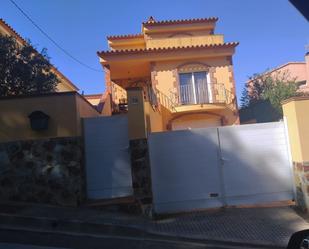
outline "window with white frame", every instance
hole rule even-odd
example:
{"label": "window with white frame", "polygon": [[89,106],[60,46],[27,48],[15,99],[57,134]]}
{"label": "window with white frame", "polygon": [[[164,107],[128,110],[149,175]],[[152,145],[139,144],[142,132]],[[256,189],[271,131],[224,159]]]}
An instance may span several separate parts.
{"label": "window with white frame", "polygon": [[200,72],[180,73],[179,76],[179,82],[180,80],[179,89],[179,93],[180,103],[184,105],[193,104],[197,104],[210,103],[210,97],[211,99],[209,84],[208,75],[206,71],[202,71]]}

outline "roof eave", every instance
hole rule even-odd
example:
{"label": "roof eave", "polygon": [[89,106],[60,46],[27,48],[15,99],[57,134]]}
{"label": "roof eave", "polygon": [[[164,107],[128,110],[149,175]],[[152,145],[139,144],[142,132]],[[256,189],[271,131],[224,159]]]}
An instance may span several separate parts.
{"label": "roof eave", "polygon": [[191,50],[198,49],[205,49],[222,48],[226,48],[230,47],[234,48],[240,44],[237,42],[232,42],[230,43],[218,44],[201,46],[197,46],[179,47],[162,48],[146,49],[140,49],[126,50],[114,51],[116,50],[108,51],[98,51],[97,54],[100,58],[104,59],[103,56],[106,55],[116,55],[131,54],[148,53],[152,53],[168,51],[184,50],[188,50],[193,49]]}
{"label": "roof eave", "polygon": [[218,21],[218,17],[210,17],[208,18],[190,19],[173,20],[159,21],[147,22],[143,22],[142,24],[144,27],[151,26],[171,25],[176,24],[184,24],[199,23],[203,23],[216,22]]}

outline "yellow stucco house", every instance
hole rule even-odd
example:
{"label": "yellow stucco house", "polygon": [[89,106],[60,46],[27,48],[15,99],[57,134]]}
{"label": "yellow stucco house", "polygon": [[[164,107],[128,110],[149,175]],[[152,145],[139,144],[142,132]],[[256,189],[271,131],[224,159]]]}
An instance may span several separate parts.
{"label": "yellow stucco house", "polygon": [[227,125],[239,124],[239,119],[236,98],[232,57],[238,44],[237,42],[224,43],[224,35],[214,33],[215,28],[218,18],[210,18],[183,20],[156,21],[152,16],[147,22],[142,23],[142,30],[141,34],[112,36],[107,37],[109,47],[108,51],[97,52],[106,74],[106,92],[112,95],[113,108],[117,108],[119,103],[129,101],[129,114],[130,112],[130,98],[126,96],[132,89],[142,89],[144,102],[145,123],[149,132]]}

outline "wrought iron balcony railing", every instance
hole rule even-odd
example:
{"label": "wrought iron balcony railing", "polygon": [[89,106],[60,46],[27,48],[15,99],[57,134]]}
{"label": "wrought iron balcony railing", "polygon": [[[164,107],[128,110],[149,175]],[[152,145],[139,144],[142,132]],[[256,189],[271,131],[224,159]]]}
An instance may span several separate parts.
{"label": "wrought iron balcony railing", "polygon": [[179,86],[178,93],[170,93],[170,96],[168,96],[157,89],[150,88],[148,93],[149,99],[153,106],[157,107],[162,106],[172,111],[176,111],[176,107],[181,106],[187,105],[206,104],[226,104],[228,105],[233,104],[234,95],[230,91],[226,90],[224,84],[200,84],[198,83],[194,85],[183,85]]}
{"label": "wrought iron balcony railing", "polygon": [[227,91],[224,85],[225,84],[211,84],[197,83],[193,85],[183,85],[179,86],[179,92],[177,98],[178,105],[186,105],[203,104],[220,103],[224,103],[228,104],[232,101],[231,96],[232,98],[231,93]]}

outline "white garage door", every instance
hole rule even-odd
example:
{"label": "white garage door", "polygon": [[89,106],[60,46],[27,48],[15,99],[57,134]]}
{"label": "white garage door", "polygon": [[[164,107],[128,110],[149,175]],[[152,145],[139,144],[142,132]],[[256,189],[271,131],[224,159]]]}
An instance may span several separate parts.
{"label": "white garage door", "polygon": [[189,211],[203,208],[216,207],[228,205],[241,205],[260,204],[279,201],[288,201],[294,199],[292,170],[289,155],[288,142],[283,121],[274,123],[256,124],[197,129],[156,133],[151,134],[149,138],[149,147],[151,166],[153,198],[155,212],[163,213]]}
{"label": "white garage door", "polygon": [[152,185],[154,209],[157,213],[179,212],[187,210],[217,207],[222,206],[221,198],[222,198],[220,187],[220,177],[219,170],[217,166],[218,141],[216,128],[210,128],[206,129],[199,129],[157,133],[150,134],[149,145],[151,165]]}
{"label": "white garage door", "polygon": [[223,160],[223,175],[225,192],[226,204],[231,205],[252,204],[288,200],[293,199],[293,190],[292,171],[287,143],[288,143],[283,122],[272,122],[274,123],[255,124],[220,127],[219,131],[221,150],[221,156]]}

